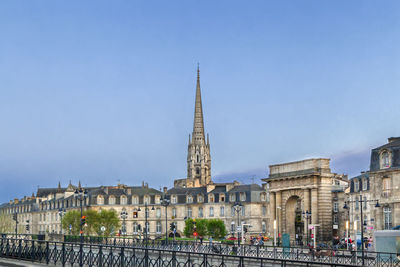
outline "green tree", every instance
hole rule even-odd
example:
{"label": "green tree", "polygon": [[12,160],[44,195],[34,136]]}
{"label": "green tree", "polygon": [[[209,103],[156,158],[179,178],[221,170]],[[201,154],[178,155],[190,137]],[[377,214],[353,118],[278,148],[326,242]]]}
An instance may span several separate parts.
{"label": "green tree", "polygon": [[185,220],[184,235],[187,237],[192,237],[193,235],[194,230],[193,223],[193,219],[189,218]]}
{"label": "green tree", "polygon": [[[80,211],[76,210],[73,210],[69,211],[63,216],[62,221],[62,227],[66,233],[70,233],[73,235],[79,235],[80,229]],[[71,230],[70,228],[71,225]]]}
{"label": "green tree", "polygon": [[203,237],[207,236],[208,232],[207,228],[208,222],[208,220],[204,219],[197,219],[196,222],[196,230],[199,236],[203,236]]}
{"label": "green tree", "polygon": [[207,229],[208,235],[214,238],[221,238],[225,237],[227,233],[226,228],[224,222],[220,219],[212,219],[207,221]]}
{"label": "green tree", "polygon": [[[111,236],[115,235],[118,230],[121,226],[120,220],[118,215],[116,211],[114,210],[100,210],[100,212],[98,212],[98,218],[94,224],[93,223],[93,228],[94,232],[98,234],[98,235]],[[104,226],[106,230],[105,229],[104,234],[101,230],[102,225],[103,226]]]}
{"label": "green tree", "polygon": [[12,215],[1,214],[0,217],[0,232],[3,233],[10,233],[15,231],[15,222],[12,218]]}

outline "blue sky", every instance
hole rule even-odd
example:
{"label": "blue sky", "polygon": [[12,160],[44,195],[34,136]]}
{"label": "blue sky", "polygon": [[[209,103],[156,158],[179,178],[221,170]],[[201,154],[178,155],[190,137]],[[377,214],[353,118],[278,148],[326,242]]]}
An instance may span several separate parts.
{"label": "blue sky", "polygon": [[146,179],[152,187],[171,186],[174,178],[185,178],[188,134],[192,131],[195,90],[196,64],[200,62],[205,127],[210,136],[214,181],[235,180],[250,182],[266,176],[268,165],[314,157],[331,157],[333,171],[353,175],[369,168],[370,149],[385,143],[388,136],[400,136],[399,109],[400,89],[400,2],[396,1],[292,1],[0,1],[0,182],[0,201],[32,194],[38,187],[56,186],[59,180],[64,186],[71,180],[89,186],[122,183],[135,185]]}

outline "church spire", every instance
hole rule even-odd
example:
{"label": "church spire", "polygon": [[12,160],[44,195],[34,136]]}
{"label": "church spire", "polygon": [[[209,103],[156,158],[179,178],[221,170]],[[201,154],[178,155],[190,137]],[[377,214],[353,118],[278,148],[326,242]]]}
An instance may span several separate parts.
{"label": "church spire", "polygon": [[193,130],[192,139],[195,143],[203,143],[205,140],[204,126],[203,117],[202,102],[201,98],[200,79],[200,74],[199,65],[198,63],[197,72],[197,76],[196,95],[195,106]]}

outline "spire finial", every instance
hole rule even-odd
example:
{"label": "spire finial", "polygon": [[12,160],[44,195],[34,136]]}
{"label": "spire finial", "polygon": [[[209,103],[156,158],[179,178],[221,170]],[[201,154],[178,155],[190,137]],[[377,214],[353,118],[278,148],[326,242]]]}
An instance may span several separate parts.
{"label": "spire finial", "polygon": [[200,78],[200,75],[199,62],[197,64],[197,79],[199,82]]}

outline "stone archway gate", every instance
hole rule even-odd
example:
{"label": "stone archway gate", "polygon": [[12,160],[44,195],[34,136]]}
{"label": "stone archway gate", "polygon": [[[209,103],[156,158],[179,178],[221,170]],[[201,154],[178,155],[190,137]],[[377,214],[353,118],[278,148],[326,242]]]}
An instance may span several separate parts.
{"label": "stone archway gate", "polygon": [[[288,200],[294,196],[298,197],[301,201],[301,210],[311,212],[311,224],[320,224],[317,234],[317,240],[321,240],[328,241],[332,239],[332,190],[333,180],[336,174],[332,173],[329,166],[330,159],[317,158],[319,159],[309,159],[301,161],[272,165],[270,167],[270,174],[268,178],[262,180],[268,184],[268,188],[270,195],[270,202],[269,207],[273,220],[277,220],[278,228],[280,233],[293,233],[293,229],[288,229],[292,224],[287,222],[287,218],[292,218],[285,213]],[[307,234],[307,224],[305,221],[303,234]],[[290,238],[294,240],[294,235]],[[269,232],[273,232],[272,228]],[[306,236],[302,238],[305,240]]]}

